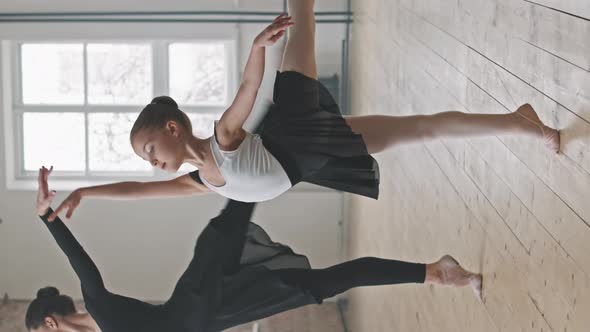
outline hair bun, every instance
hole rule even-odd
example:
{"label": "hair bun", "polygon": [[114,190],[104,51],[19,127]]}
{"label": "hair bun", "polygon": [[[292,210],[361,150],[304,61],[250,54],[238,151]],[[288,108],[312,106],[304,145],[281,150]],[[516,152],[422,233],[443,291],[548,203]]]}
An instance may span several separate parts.
{"label": "hair bun", "polygon": [[54,297],[60,295],[60,293],[58,289],[54,287],[46,287],[39,289],[37,293],[37,298],[42,299]]}
{"label": "hair bun", "polygon": [[155,97],[151,102],[151,103],[156,104],[162,104],[172,106],[178,109],[178,105],[171,97],[167,96],[158,96],[160,97]]}

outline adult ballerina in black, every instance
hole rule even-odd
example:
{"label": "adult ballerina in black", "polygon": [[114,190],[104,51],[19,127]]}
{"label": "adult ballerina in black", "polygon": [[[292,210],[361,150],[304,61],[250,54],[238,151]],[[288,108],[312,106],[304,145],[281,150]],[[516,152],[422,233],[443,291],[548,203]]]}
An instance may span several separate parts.
{"label": "adult ballerina in black", "polygon": [[471,285],[478,295],[481,289],[481,276],[464,270],[451,256],[445,256],[433,264],[422,264],[367,257],[350,261],[324,269],[311,269],[307,258],[278,243],[274,243],[262,229],[249,221],[255,204],[229,200],[222,212],[210,221],[198,238],[192,260],[177,284],[170,299],[163,304],[155,305],[109,292],[105,287],[99,271],[82,247],[60,219],[50,222],[46,219],[52,211],[50,204],[56,193],[48,190],[48,178],[52,170],[44,167],[39,171],[39,188],[36,210],[68,260],[80,280],[87,313],[77,311],[70,297],[60,294],[56,288],[48,287],[39,290],[37,298],[30,304],[26,316],[26,325],[29,331],[40,332],[149,332],[156,331],[185,332],[218,331],[308,304],[319,304],[325,299],[345,291],[353,287],[405,283],[433,283],[456,286]]}

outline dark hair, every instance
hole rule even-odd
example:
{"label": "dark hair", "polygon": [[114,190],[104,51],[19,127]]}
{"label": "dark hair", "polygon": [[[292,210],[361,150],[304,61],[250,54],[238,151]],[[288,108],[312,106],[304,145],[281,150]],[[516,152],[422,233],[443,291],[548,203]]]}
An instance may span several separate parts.
{"label": "dark hair", "polygon": [[61,295],[58,289],[54,287],[45,287],[38,290],[36,299],[31,302],[27,310],[25,320],[26,328],[29,330],[38,328],[42,326],[46,317],[56,315],[64,316],[75,313],[76,311],[72,298],[65,295]]}
{"label": "dark hair", "polygon": [[178,104],[170,97],[166,96],[160,96],[153,99],[141,112],[133,125],[130,135],[131,141],[135,135],[140,131],[146,129],[155,129],[164,127],[167,121],[174,120],[182,126],[188,131],[192,133],[192,126],[190,120],[187,115],[178,108]]}

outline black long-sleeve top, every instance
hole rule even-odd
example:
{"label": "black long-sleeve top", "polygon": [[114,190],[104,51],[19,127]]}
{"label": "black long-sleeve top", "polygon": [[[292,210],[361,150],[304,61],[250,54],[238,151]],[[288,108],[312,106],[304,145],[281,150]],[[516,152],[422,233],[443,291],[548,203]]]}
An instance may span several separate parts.
{"label": "black long-sleeve top", "polygon": [[46,218],[52,213],[51,209],[41,218],[66,256],[79,279],[86,308],[103,332],[202,332],[217,331],[297,307],[318,301],[304,290],[285,284],[273,271],[284,268],[310,268],[306,257],[294,253],[288,247],[273,242],[261,228],[249,222],[255,204],[229,200],[224,209],[217,217],[213,218],[199,236],[195,248],[194,257],[178,282],[169,300],[159,306],[109,292],[105,287],[99,270],[84,249],[65,225],[58,217],[50,224]]}

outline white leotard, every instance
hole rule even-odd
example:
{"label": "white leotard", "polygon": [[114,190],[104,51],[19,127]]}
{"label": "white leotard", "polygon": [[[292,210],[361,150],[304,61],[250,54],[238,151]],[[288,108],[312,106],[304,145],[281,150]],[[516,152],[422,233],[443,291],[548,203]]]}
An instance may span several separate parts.
{"label": "white leotard", "polygon": [[214,159],[221,174],[225,180],[225,186],[214,186],[205,179],[200,177],[204,184],[213,191],[228,198],[244,202],[258,202],[273,199],[291,188],[291,182],[284,169],[274,156],[265,148],[260,137],[246,131],[246,137],[237,149],[230,151],[221,150],[215,137],[211,137],[210,144]]}

